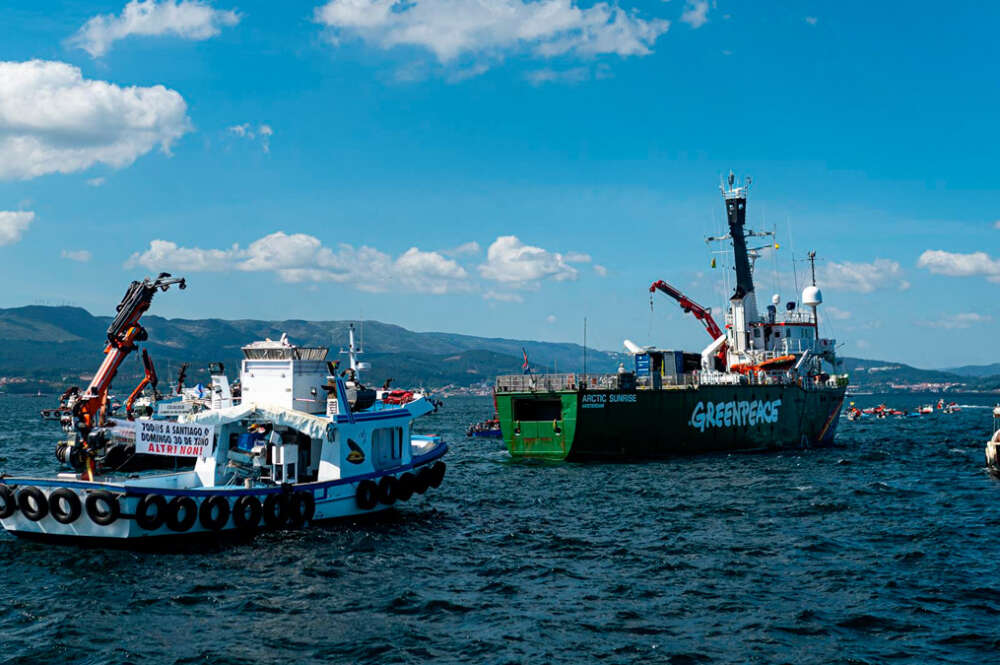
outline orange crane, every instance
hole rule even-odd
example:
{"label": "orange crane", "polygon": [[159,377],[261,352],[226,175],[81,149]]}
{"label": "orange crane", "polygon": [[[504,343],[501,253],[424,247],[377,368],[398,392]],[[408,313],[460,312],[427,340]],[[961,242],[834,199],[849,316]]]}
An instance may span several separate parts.
{"label": "orange crane", "polygon": [[[714,341],[725,334],[712,317],[710,311],[692,300],[675,288],[662,280],[656,280],[649,288],[651,309],[653,302],[653,293],[658,290],[676,300],[684,311],[695,316],[704,326]],[[722,344],[717,354],[720,359],[725,359],[726,345]]]}
{"label": "orange crane", "polygon": [[140,318],[149,308],[156,291],[165,291],[172,285],[177,284],[180,289],[186,288],[185,279],[173,277],[167,273],[162,273],[154,280],[147,278],[141,282],[133,280],[117,309],[117,314],[108,329],[104,360],[86,390],[72,401],[72,412],[73,426],[76,432],[76,442],[84,454],[86,479],[92,480],[95,473],[94,451],[90,439],[93,429],[103,425],[109,390],[118,369],[128,354],[137,349],[136,342],[148,340],[148,333],[139,323]]}

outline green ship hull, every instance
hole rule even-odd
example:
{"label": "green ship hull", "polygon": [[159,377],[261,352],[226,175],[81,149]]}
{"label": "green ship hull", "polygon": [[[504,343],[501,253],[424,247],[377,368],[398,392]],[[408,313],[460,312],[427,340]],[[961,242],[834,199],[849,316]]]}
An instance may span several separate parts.
{"label": "green ship hull", "polygon": [[574,461],[654,458],[708,452],[779,449],[827,445],[832,443],[846,388],[846,380],[843,386],[808,390],[796,385],[718,385],[684,386],[661,390],[571,390],[536,392],[496,392],[496,402],[504,441],[512,457]]}

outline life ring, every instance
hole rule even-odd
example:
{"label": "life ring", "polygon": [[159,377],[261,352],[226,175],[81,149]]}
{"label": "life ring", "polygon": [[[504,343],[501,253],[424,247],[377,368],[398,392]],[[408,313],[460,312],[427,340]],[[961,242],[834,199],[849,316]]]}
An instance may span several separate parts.
{"label": "life ring", "polygon": [[284,494],[273,493],[268,495],[263,504],[262,514],[264,523],[271,528],[280,528],[288,521],[288,497]]}
{"label": "life ring", "polygon": [[399,476],[397,488],[397,496],[399,500],[406,501],[410,499],[414,493],[416,488],[416,477],[411,472],[407,472]]}
{"label": "life ring", "polygon": [[[167,509],[167,501],[162,495],[150,494],[146,494],[138,502],[135,512],[135,518],[136,522],[142,529],[150,531],[155,530],[161,527],[166,519]],[[154,508],[152,512],[149,509]]]}
{"label": "life ring", "polygon": [[240,496],[235,502],[232,510],[232,514],[234,523],[238,528],[251,530],[256,528],[261,520],[262,512],[262,508],[261,503],[257,497],[248,494]]}
{"label": "life ring", "polygon": [[199,511],[199,517],[201,525],[205,528],[214,531],[219,531],[226,525],[229,520],[231,511],[229,503],[225,496],[218,495],[213,495],[205,499],[201,504]]}
{"label": "life ring", "polygon": [[446,465],[444,462],[438,461],[431,467],[430,485],[435,488],[440,487],[446,472]]}
{"label": "life ring", "polygon": [[393,505],[397,499],[397,494],[398,482],[394,476],[385,476],[378,482],[378,498],[380,502],[386,505]]}
{"label": "life ring", "polygon": [[368,510],[374,508],[378,501],[378,489],[376,484],[370,479],[366,479],[359,483],[356,492],[356,502],[358,507],[363,510]]}
{"label": "life ring", "polygon": [[24,516],[31,521],[39,521],[48,515],[49,509],[48,503],[44,494],[38,487],[26,487],[17,491],[17,499],[18,507]]}
{"label": "life ring", "polygon": [[292,527],[297,528],[302,526],[313,518],[315,511],[315,499],[312,491],[300,491],[291,495],[288,504],[289,522]]}
{"label": "life ring", "polygon": [[181,495],[173,498],[167,505],[165,522],[167,527],[173,531],[178,532],[187,531],[194,525],[198,518],[198,507],[194,499],[189,496]]}
{"label": "life ring", "polygon": [[120,515],[120,507],[116,496],[108,491],[101,490],[88,494],[84,502],[85,509],[88,516],[94,523],[100,526],[106,526],[112,524]]}
{"label": "life ring", "polygon": [[0,519],[5,519],[11,517],[17,509],[17,502],[13,491],[8,485],[0,485]]}
{"label": "life ring", "polygon": [[80,517],[82,510],[81,502],[77,494],[68,488],[59,488],[50,493],[49,498],[49,507],[52,517],[58,522],[62,524],[69,524],[75,521]]}
{"label": "life ring", "polygon": [[432,473],[431,469],[427,467],[423,467],[417,472],[415,490],[419,494],[424,494],[429,488],[431,484],[431,479]]}

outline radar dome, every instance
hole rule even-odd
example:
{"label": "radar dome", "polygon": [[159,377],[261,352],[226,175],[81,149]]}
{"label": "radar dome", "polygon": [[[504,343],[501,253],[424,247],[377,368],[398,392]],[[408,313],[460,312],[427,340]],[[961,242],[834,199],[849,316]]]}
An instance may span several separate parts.
{"label": "radar dome", "polygon": [[819,288],[811,285],[806,287],[803,291],[802,296],[802,303],[807,306],[813,307],[817,306],[823,302],[822,294]]}
{"label": "radar dome", "polygon": [[772,297],[772,304],[776,306],[780,303],[780,295],[775,293]]}

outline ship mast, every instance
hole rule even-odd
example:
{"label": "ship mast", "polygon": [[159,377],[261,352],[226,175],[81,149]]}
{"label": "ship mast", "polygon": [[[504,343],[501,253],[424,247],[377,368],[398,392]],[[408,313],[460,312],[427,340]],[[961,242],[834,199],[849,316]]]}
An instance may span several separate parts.
{"label": "ship mast", "polygon": [[[745,226],[747,197],[751,181],[748,176],[742,185],[736,186],[735,174],[730,170],[727,183],[721,186],[725,204],[729,231],[728,235],[732,242],[736,275],[736,285],[730,300],[732,316],[733,352],[744,353],[749,349],[749,323],[758,321],[758,313],[749,254],[747,248]],[[716,240],[722,238],[711,238],[708,240]]]}

